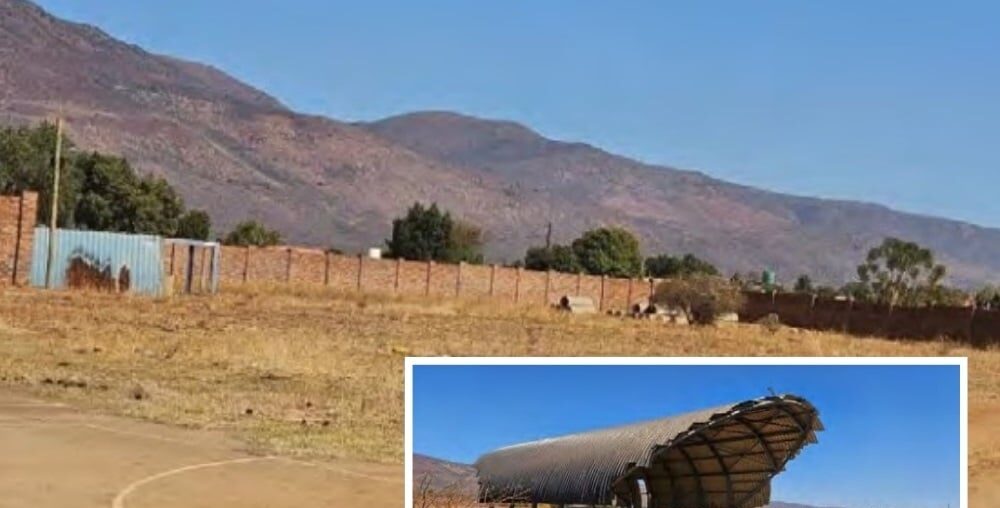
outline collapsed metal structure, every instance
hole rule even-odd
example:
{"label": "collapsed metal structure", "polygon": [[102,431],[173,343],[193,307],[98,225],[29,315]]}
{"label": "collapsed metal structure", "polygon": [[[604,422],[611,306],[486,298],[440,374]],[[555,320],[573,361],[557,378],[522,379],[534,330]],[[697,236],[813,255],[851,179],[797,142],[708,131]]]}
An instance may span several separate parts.
{"label": "collapsed metal structure", "polygon": [[480,502],[510,504],[519,503],[563,505],[624,506],[639,508],[755,508],[769,503],[771,479],[783,470],[805,445],[816,442],[816,432],[823,430],[816,408],[805,399],[792,395],[776,395],[640,423],[524,443],[502,448],[480,457],[475,464],[479,481]]}

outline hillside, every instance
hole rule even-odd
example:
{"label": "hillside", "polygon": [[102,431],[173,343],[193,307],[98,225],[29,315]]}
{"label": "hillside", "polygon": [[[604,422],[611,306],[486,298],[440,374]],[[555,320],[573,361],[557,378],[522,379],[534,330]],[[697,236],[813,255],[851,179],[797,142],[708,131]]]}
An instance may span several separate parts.
{"label": "hillside", "polygon": [[641,234],[645,251],[694,251],[732,272],[774,267],[786,281],[804,271],[823,281],[848,279],[865,251],[885,235],[897,235],[932,247],[953,270],[954,282],[978,285],[987,280],[1000,281],[1000,230],[896,212],[877,205],[788,196],[724,182],[699,173],[645,164],[583,144],[550,140],[518,124],[445,113],[414,113],[370,123],[354,124],[293,112],[272,97],[210,67],[150,53],[112,38],[95,27],[57,20],[26,0],[0,0],[0,123],[35,122],[61,111],[68,120],[70,134],[81,148],[124,154],[142,170],[162,175],[178,187],[190,206],[208,209],[220,233],[239,220],[253,216],[283,231],[289,241],[352,251],[379,244],[390,232],[391,220],[415,200],[435,201],[484,227],[489,237],[488,257],[498,261],[518,259],[528,245],[541,243],[546,223],[553,222],[557,241],[568,241],[584,229],[603,224],[622,224]]}
{"label": "hillside", "polygon": [[478,487],[475,470],[472,466],[443,460],[425,455],[414,453],[413,458],[413,468],[414,488],[419,488],[426,480],[431,490],[438,491],[446,490],[463,492],[474,496]]}

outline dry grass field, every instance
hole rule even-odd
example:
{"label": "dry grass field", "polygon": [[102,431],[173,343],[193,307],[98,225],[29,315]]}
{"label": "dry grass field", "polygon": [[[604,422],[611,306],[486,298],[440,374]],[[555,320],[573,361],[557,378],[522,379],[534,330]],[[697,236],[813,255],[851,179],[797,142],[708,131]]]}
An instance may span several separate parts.
{"label": "dry grass field", "polygon": [[970,453],[972,485],[985,485],[1000,467],[1000,429],[993,430],[1000,410],[1000,350],[976,350],[948,342],[908,343],[783,328],[773,332],[756,325],[725,325],[718,327],[684,327],[601,316],[570,316],[535,307],[511,307],[483,301],[425,301],[373,295],[339,294],[314,288],[252,286],[227,291],[215,297],[188,297],[158,300],[105,294],[8,289],[0,299],[0,386],[94,410],[186,426],[223,429],[259,450],[296,455],[333,456],[398,463],[402,460],[403,406],[403,358],[408,355],[513,355],[557,356],[592,355],[662,356],[892,356],[953,355],[970,357],[970,398],[973,426]]}

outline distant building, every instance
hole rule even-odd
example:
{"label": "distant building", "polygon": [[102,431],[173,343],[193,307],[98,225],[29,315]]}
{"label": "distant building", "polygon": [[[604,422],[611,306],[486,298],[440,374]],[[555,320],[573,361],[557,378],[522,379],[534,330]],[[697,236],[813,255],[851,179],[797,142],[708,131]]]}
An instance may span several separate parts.
{"label": "distant building", "polygon": [[816,443],[816,432],[823,429],[816,407],[804,399],[793,395],[780,395],[751,400],[677,416],[629,425],[541,440],[505,447],[484,455],[476,461],[480,502],[491,504],[533,504],[603,506],[620,506],[640,508],[756,508],[770,503],[771,481],[806,444]]}

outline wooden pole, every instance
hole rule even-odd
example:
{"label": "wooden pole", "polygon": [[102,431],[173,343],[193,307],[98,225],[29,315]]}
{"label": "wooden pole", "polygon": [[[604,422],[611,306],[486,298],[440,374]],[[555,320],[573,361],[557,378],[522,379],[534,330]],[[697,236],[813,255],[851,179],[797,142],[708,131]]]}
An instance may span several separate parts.
{"label": "wooden pole", "polygon": [[58,210],[60,174],[63,122],[61,117],[57,119],[57,129],[55,149],[53,184],[51,198],[51,206],[48,237],[47,260],[45,276],[45,282],[46,288],[52,289],[52,273],[55,255],[56,230]]}

